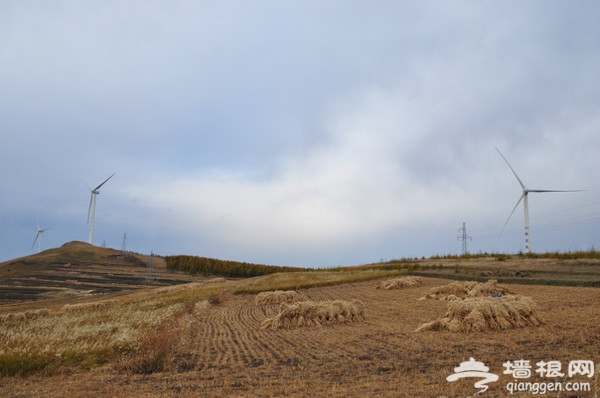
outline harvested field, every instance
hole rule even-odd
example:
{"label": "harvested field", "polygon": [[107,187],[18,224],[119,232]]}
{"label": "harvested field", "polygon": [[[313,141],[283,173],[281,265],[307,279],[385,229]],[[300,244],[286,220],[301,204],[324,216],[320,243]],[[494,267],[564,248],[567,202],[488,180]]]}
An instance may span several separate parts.
{"label": "harvested field", "polygon": [[[260,329],[262,322],[278,313],[277,306],[258,306],[254,304],[255,295],[231,295],[218,305],[198,304],[182,342],[183,349],[174,356],[169,371],[146,374],[135,374],[118,370],[111,364],[89,371],[70,369],[63,372],[0,379],[0,395],[14,397],[42,396],[47,397],[111,397],[116,396],[143,397],[232,396],[236,397],[307,396],[356,397],[374,396],[391,397],[447,397],[472,396],[476,391],[473,378],[449,383],[446,379],[460,363],[472,357],[488,366],[490,372],[500,376],[498,382],[490,383],[484,397],[504,397],[509,395],[505,387],[514,378],[503,373],[505,361],[529,360],[534,367],[538,361],[561,361],[564,374],[569,361],[579,359],[592,360],[600,370],[600,329],[596,322],[600,317],[600,290],[596,288],[510,285],[514,293],[531,297],[537,304],[537,314],[545,323],[537,327],[456,335],[448,331],[413,333],[418,326],[443,314],[448,303],[436,300],[417,301],[434,287],[446,284],[447,280],[423,278],[423,286],[391,292],[377,289],[378,280],[298,290],[299,301],[326,301],[359,299],[365,303],[365,321],[318,328],[306,327],[291,329]],[[575,376],[567,380],[573,382],[590,382],[591,392],[577,394],[584,397],[597,397],[600,387],[597,374],[593,377]],[[531,382],[548,381],[532,371]],[[100,311],[116,310],[125,306],[114,306]],[[535,395],[513,394],[518,397]]]}
{"label": "harvested field", "polygon": [[358,300],[347,301],[341,300],[335,300],[333,301],[324,301],[320,302],[306,301],[299,302],[292,304],[282,304],[280,308],[280,312],[273,317],[266,319],[261,326],[262,329],[289,329],[306,326],[320,326],[329,325],[335,323],[347,323],[360,321],[364,319],[364,303]]}
{"label": "harvested field", "polygon": [[445,315],[442,319],[426,323],[418,327],[415,331],[436,331],[445,330],[458,333],[469,333],[511,329],[532,326],[538,326],[542,324],[536,313],[534,301],[529,297],[519,296],[505,296],[496,298],[490,297],[470,297],[463,300],[452,300],[448,302],[448,307]]}
{"label": "harvested field", "polygon": [[407,276],[383,281],[376,287],[379,289],[389,290],[409,287],[420,286],[422,285],[422,277]]}
{"label": "harvested field", "polygon": [[284,303],[293,303],[298,301],[298,295],[296,291],[278,291],[274,291],[262,292],[257,295],[254,302],[257,305],[270,305]]}
{"label": "harvested field", "polygon": [[498,286],[496,280],[490,280],[485,283],[470,281],[463,282],[459,281],[452,282],[446,285],[434,287],[430,289],[428,293],[420,298],[421,299],[452,300],[457,298],[461,299],[477,297],[489,297],[495,295],[502,295],[515,294],[509,289],[504,287]]}

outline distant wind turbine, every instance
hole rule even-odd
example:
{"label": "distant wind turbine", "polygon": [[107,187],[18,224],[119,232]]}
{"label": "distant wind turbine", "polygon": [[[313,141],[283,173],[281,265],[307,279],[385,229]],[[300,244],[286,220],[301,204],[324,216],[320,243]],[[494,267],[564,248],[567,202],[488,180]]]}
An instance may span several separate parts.
{"label": "distant wind turbine", "polygon": [[524,221],[525,241],[525,245],[526,253],[531,253],[530,242],[529,210],[528,207],[528,194],[531,193],[562,192],[580,192],[584,190],[556,190],[534,189],[528,189],[523,183],[519,177],[506,158],[502,154],[498,148],[495,148],[497,151],[507,164],[515,176],[521,186],[522,190],[522,194],[514,207],[511,212],[502,229],[500,233],[502,234],[505,228],[522,199],[524,204]]}
{"label": "distant wind turbine", "polygon": [[[51,228],[41,229],[39,224],[38,222],[37,227],[37,232],[36,236],[32,245],[32,250],[35,245],[36,241],[38,242],[38,253],[42,251],[41,250],[42,236],[44,232],[50,229]],[[39,236],[39,241],[38,239]]]}
{"label": "distant wind turbine", "polygon": [[97,196],[100,192],[99,190],[109,179],[113,177],[116,173],[114,173],[110,176],[95,188],[94,189],[90,189],[91,193],[90,202],[88,212],[88,223],[90,224],[89,239],[89,243],[93,245],[94,224],[95,220],[96,200]]}

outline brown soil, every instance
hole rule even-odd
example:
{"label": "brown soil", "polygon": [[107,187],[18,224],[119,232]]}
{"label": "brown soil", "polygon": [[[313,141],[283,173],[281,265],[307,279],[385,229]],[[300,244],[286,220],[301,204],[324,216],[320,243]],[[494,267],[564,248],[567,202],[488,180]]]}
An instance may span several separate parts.
{"label": "brown soil", "polygon": [[[447,280],[423,278],[423,285],[408,289],[386,290],[376,289],[380,281],[375,281],[300,290],[299,300],[323,301],[359,299],[365,303],[365,318],[361,322],[284,330],[260,329],[264,320],[277,314],[280,306],[254,306],[255,295],[230,296],[218,305],[208,306],[196,313],[185,347],[173,363],[173,371],[144,375],[129,374],[115,371],[112,365],[86,372],[78,370],[65,371],[60,375],[0,378],[0,396],[20,397],[41,396],[47,397],[132,396],[138,397],[305,396],[345,397],[349,396],[430,397],[470,396],[477,392],[473,385],[476,379],[464,379],[451,383],[445,379],[462,363],[472,357],[488,366],[490,372],[500,376],[498,382],[490,383],[484,397],[502,397],[508,395],[505,385],[514,379],[503,373],[505,361],[529,360],[535,370],[537,361],[561,361],[564,373],[570,360],[594,360],[597,371],[594,377],[563,378],[559,381],[582,381],[591,383],[591,392],[580,396],[598,397],[600,387],[597,373],[600,368],[600,290],[593,288],[511,285],[512,292],[533,298],[537,304],[537,314],[545,324],[510,330],[476,333],[465,335],[444,331],[414,333],[420,324],[445,315],[447,301],[417,300],[433,287],[448,284]],[[529,382],[549,381],[534,373]]]}

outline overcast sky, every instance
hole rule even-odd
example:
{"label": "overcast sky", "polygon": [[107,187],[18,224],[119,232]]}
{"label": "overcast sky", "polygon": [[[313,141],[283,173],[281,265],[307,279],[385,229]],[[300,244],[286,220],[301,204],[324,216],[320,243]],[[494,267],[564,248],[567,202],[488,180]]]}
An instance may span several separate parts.
{"label": "overcast sky", "polygon": [[361,264],[391,259],[461,253],[458,229],[466,222],[469,251],[515,253],[525,250],[522,203],[500,235],[503,225],[521,194],[521,186],[494,147],[503,153],[528,188],[582,189],[586,192],[529,194],[532,249],[537,252],[600,249],[600,3],[596,1],[211,1],[0,1],[0,261],[33,254],[37,227],[50,228],[43,234],[42,251],[75,240],[88,242],[89,190],[114,173],[97,198],[94,244],[121,249],[125,233],[127,250],[164,255],[186,254],[267,264],[318,267]]}

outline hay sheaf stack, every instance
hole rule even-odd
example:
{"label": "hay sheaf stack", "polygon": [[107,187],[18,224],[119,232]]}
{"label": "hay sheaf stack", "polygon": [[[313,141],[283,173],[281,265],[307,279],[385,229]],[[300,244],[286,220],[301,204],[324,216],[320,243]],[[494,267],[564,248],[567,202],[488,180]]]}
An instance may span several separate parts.
{"label": "hay sheaf stack", "polygon": [[454,282],[444,286],[432,288],[430,293],[420,299],[430,298],[448,301],[447,310],[443,318],[423,324],[414,331],[436,331],[445,330],[458,333],[470,333],[521,328],[529,326],[538,326],[543,324],[535,312],[535,303],[532,298],[514,294],[508,289],[498,286],[495,280],[491,280],[484,284],[476,282]]}
{"label": "hay sheaf stack", "polygon": [[455,300],[448,302],[448,306],[445,316],[441,319],[423,324],[414,331],[433,331],[446,330],[458,333],[468,333],[521,328],[528,326],[538,326],[543,323],[535,313],[535,304],[531,297],[518,296],[505,296],[497,298],[489,297],[483,297],[467,298],[463,300]]}
{"label": "hay sheaf stack", "polygon": [[377,289],[389,290],[396,289],[404,288],[408,287],[421,286],[423,282],[421,277],[408,276],[382,281],[377,287]]}
{"label": "hay sheaf stack", "polygon": [[463,282],[459,281],[452,282],[447,285],[430,288],[429,293],[419,299],[420,300],[428,299],[445,300],[451,301],[452,300],[479,297],[486,297],[496,295],[514,295],[515,293],[506,288],[497,285],[497,280],[490,280],[485,283],[470,281]]}
{"label": "hay sheaf stack", "polygon": [[364,319],[364,303],[358,300],[347,301],[339,300],[318,302],[308,301],[297,302],[292,304],[282,304],[279,313],[273,317],[265,320],[262,324],[261,329],[290,329],[300,327],[311,326],[315,327],[337,323],[344,323],[360,321]]}
{"label": "hay sheaf stack", "polygon": [[28,310],[24,312],[10,313],[0,315],[0,324],[4,323],[15,322],[19,322],[27,320],[31,320],[46,316],[50,313],[48,309],[44,308],[42,309],[32,310]]}
{"label": "hay sheaf stack", "polygon": [[298,301],[298,296],[297,292],[293,291],[274,291],[261,292],[257,295],[254,302],[255,305],[270,305],[284,303],[293,303]]}

